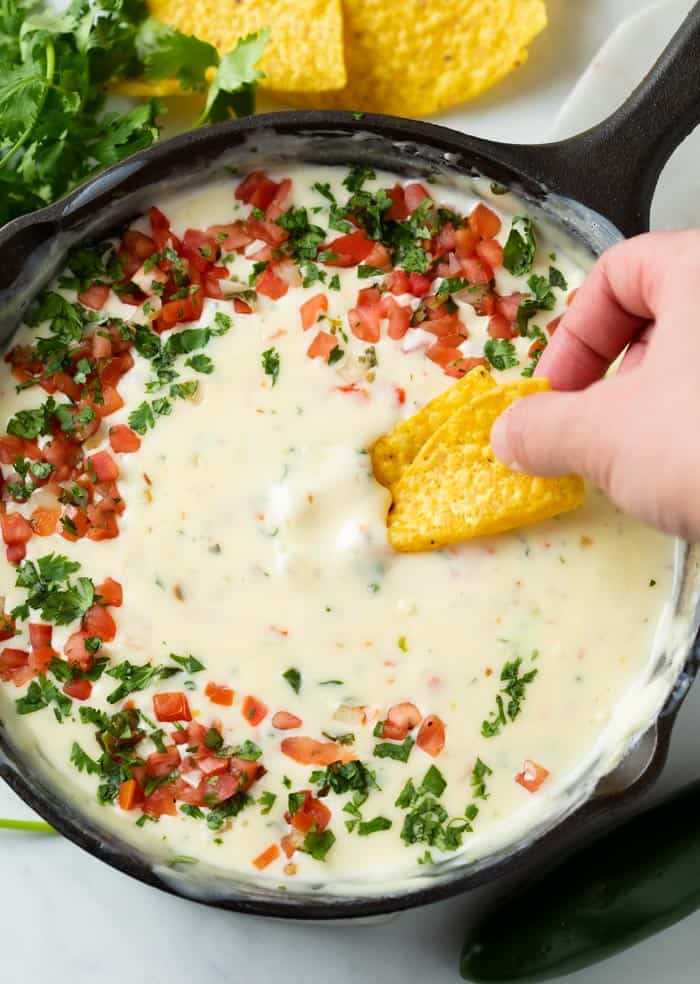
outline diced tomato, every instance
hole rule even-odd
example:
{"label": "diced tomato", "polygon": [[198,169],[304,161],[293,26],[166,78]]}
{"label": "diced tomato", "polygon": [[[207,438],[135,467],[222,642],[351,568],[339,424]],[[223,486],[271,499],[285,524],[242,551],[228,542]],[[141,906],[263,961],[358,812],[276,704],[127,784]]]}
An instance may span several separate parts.
{"label": "diced tomato", "polygon": [[455,361],[451,364],[447,365],[444,369],[445,374],[454,378],[460,378],[476,367],[488,368],[488,361],[484,358],[467,357]]}
{"label": "diced tomato", "polygon": [[242,715],[247,722],[253,726],[257,726],[266,716],[268,712],[268,707],[261,701],[251,695],[247,695],[244,699],[242,707]]}
{"label": "diced tomato", "polygon": [[124,402],[116,387],[104,384],[102,394],[103,398],[101,403],[95,403],[94,408],[97,415],[95,419],[99,424],[99,418],[103,418],[115,412],[124,406]]}
{"label": "diced tomato", "polygon": [[391,264],[391,256],[387,248],[381,243],[375,241],[371,251],[366,255],[365,262],[367,265],[376,269],[383,270],[387,269]]}
{"label": "diced tomato", "polygon": [[404,388],[395,384],[394,388],[397,396],[397,401],[399,405],[403,405],[406,401],[406,392]]}
{"label": "diced tomato", "polygon": [[52,638],[53,626],[49,624],[39,623],[28,623],[29,635],[30,643],[33,649],[39,648],[45,646],[51,646],[52,642]]}
{"label": "diced tomato", "polygon": [[426,199],[431,199],[431,196],[427,189],[420,182],[415,182],[409,184],[404,187],[404,195],[406,207],[410,214]]}
{"label": "diced tomato", "polygon": [[436,714],[425,718],[420,728],[416,738],[416,745],[432,757],[435,757],[441,753],[445,744],[445,726],[442,720]]}
{"label": "diced tomato", "polygon": [[476,245],[476,253],[479,258],[493,270],[497,269],[503,264],[503,248],[499,242],[495,239],[484,239]]}
{"label": "diced tomato", "polygon": [[221,706],[232,706],[234,699],[234,691],[230,688],[224,685],[219,685],[212,682],[208,682],[205,688],[205,695],[214,703]]}
{"label": "diced tomato", "polygon": [[124,234],[121,241],[121,249],[125,251],[137,259],[141,262],[151,256],[156,250],[156,244],[154,240],[137,230],[133,229],[129,229]]}
{"label": "diced tomato", "polygon": [[174,730],[171,734],[172,739],[176,745],[188,744],[188,734],[186,730],[182,729],[183,730]]}
{"label": "diced tomato", "polygon": [[491,239],[497,235],[501,227],[501,221],[497,214],[485,205],[483,203],[479,203],[470,214],[469,219],[470,227],[479,234],[482,239]]}
{"label": "diced tomato", "polygon": [[279,730],[289,730],[298,728],[302,726],[303,722],[298,716],[286,711],[277,711],[272,718],[272,726]]}
{"label": "diced tomato", "polygon": [[348,311],[348,323],[353,334],[362,341],[372,344],[378,342],[380,338],[380,312],[379,303],[371,305],[360,305]]}
{"label": "diced tomato", "polygon": [[26,556],[26,543],[20,542],[6,546],[6,557],[9,563],[14,564],[19,564]]}
{"label": "diced tomato", "polygon": [[382,737],[390,740],[401,741],[406,738],[408,731],[406,727],[385,719],[382,726]]}
{"label": "diced tomato", "polygon": [[275,221],[285,211],[287,200],[291,191],[292,183],[291,179],[285,178],[279,183],[272,199],[265,210],[266,219],[270,221]]}
{"label": "diced tomato", "polygon": [[141,446],[141,439],[131,428],[125,425],[113,425],[109,430],[109,440],[112,450],[117,453],[132,453],[138,451]]}
{"label": "diced tomato", "polygon": [[252,861],[253,865],[257,870],[263,870],[280,857],[280,847],[276,844],[272,844]]}
{"label": "diced tomato", "polygon": [[488,329],[488,333],[491,338],[510,339],[516,337],[517,333],[514,329],[513,324],[506,319],[502,314],[494,314],[489,320]]}
{"label": "diced tomato", "polygon": [[[281,245],[289,239],[289,233],[275,222],[270,222],[266,219],[259,219],[251,218],[246,220],[245,226],[248,233],[254,239],[260,239],[269,246],[277,250]],[[251,254],[251,258],[257,258],[257,254]]]}
{"label": "diced tomato", "polygon": [[562,319],[563,315],[556,318],[549,321],[546,326],[546,332],[551,336],[555,333]]}
{"label": "diced tomato", "polygon": [[235,312],[239,314],[252,314],[253,310],[250,305],[245,302],[238,297],[234,297],[233,304]]}
{"label": "diced tomato", "polygon": [[256,208],[265,211],[271,203],[279,189],[279,185],[273,181],[261,170],[255,170],[246,176],[236,189],[234,194],[236,199],[247,203]]}
{"label": "diced tomato", "polygon": [[434,256],[439,257],[446,255],[455,249],[456,245],[456,230],[453,224],[449,222],[443,225],[433,240],[432,251]]}
{"label": "diced tomato", "polygon": [[204,778],[196,790],[190,790],[184,782],[176,787],[178,798],[200,805],[217,805],[228,799],[238,791],[240,783],[238,777],[230,774],[223,774]]}
{"label": "diced tomato", "polygon": [[457,258],[461,261],[474,255],[476,246],[480,237],[473,229],[465,226],[456,230],[455,235],[455,250]]}
{"label": "diced tomato", "polygon": [[87,513],[89,524],[86,534],[87,538],[94,541],[101,541],[116,538],[119,534],[119,527],[115,512],[109,508],[104,508],[104,499],[100,504],[88,506]]}
{"label": "diced tomato", "polygon": [[161,210],[154,206],[149,209],[149,217],[153,238],[158,248],[161,249],[166,245],[170,234],[170,223],[168,219]]}
{"label": "diced tomato", "polygon": [[263,767],[256,762],[240,759],[234,756],[230,760],[231,773],[237,778],[242,790],[247,789],[259,776],[263,775],[265,771]]}
{"label": "diced tomato", "polygon": [[409,327],[412,310],[409,306],[400,305],[393,296],[386,294],[382,297],[381,308],[382,314],[388,318],[388,336],[395,340],[401,339],[406,333]]}
{"label": "diced tomato", "polygon": [[515,781],[532,794],[537,791],[550,774],[548,770],[532,760],[525,760],[523,766],[523,770],[515,776]]}
{"label": "diced tomato", "polygon": [[493,270],[482,260],[476,257],[466,258],[462,260],[462,267],[466,278],[472,284],[489,284],[493,279]]}
{"label": "diced tomato", "polygon": [[322,742],[306,736],[283,738],[281,745],[281,752],[302,765],[322,765],[327,766],[336,761],[349,762],[357,757],[346,748],[334,742]]}
{"label": "diced tomato", "polygon": [[92,337],[92,358],[97,360],[110,358],[112,354],[112,347],[111,338],[100,332],[96,332]]}
{"label": "diced tomato", "polygon": [[111,358],[109,362],[100,371],[100,377],[103,385],[116,385],[125,374],[133,367],[134,363],[132,356],[128,353],[125,353]]}
{"label": "diced tomato", "polygon": [[116,635],[116,624],[110,613],[101,605],[97,604],[93,604],[83,616],[82,621],[82,628],[91,635],[100,637],[104,642],[109,642],[113,641]]}
{"label": "diced tomato", "polygon": [[201,772],[207,777],[214,775],[219,775],[229,771],[229,763],[228,759],[210,755],[204,758],[199,759],[197,765]]}
{"label": "diced tomato", "polygon": [[426,350],[426,354],[427,358],[439,365],[446,370],[451,364],[459,362],[462,358],[463,354],[459,348],[442,345],[439,341]]}
{"label": "diced tomato", "polygon": [[175,816],[177,813],[173,784],[167,784],[157,788],[143,801],[142,808],[145,813],[154,816],[168,815]]}
{"label": "diced tomato", "polygon": [[386,277],[386,285],[389,291],[395,295],[400,295],[409,293],[409,281],[408,274],[402,270],[394,270]]}
{"label": "diced tomato", "polygon": [[523,295],[518,292],[513,293],[513,294],[498,298],[496,303],[497,311],[511,323],[515,322],[517,318],[519,306]]}
{"label": "diced tomato", "polygon": [[167,776],[180,765],[180,755],[176,746],[167,749],[163,752],[154,752],[149,755],[146,762],[148,775],[154,777],[163,777]]}
{"label": "diced tomato", "polygon": [[137,807],[142,800],[142,791],[136,780],[132,778],[122,782],[119,787],[118,796],[118,803],[121,809],[125,811],[129,811]]}
{"label": "diced tomato", "polygon": [[300,308],[301,323],[304,331],[310,329],[317,321],[319,314],[327,312],[328,308],[328,299],[326,295],[322,293],[318,293],[302,304]]}
{"label": "diced tomato", "polygon": [[5,513],[0,516],[0,524],[2,531],[2,536],[5,544],[10,545],[23,544],[29,541],[34,533],[28,520],[18,512],[13,513]]}
{"label": "diced tomato", "polygon": [[330,810],[318,799],[312,796],[310,790],[304,790],[304,803],[293,815],[285,814],[288,823],[294,828],[304,833],[308,832],[313,826],[321,833],[328,825],[332,815]]}
{"label": "diced tomato", "polygon": [[408,291],[416,297],[420,297],[424,296],[429,292],[431,285],[431,279],[425,275],[413,272],[408,275]]}
{"label": "diced tomato", "polygon": [[344,268],[354,266],[366,260],[368,256],[374,247],[374,241],[368,238],[362,229],[340,236],[328,244],[324,249],[335,254],[335,259],[324,260],[325,265]]}
{"label": "diced tomato", "polygon": [[86,511],[73,506],[69,506],[64,511],[64,518],[68,523],[62,523],[61,536],[69,541],[74,542],[80,539],[86,535],[89,525]]}
{"label": "diced tomato", "polygon": [[163,306],[161,310],[160,318],[166,328],[178,323],[194,321],[198,319],[201,313],[202,305],[191,296],[189,297],[167,302]]}
{"label": "diced tomato", "polygon": [[206,232],[209,236],[213,236],[223,251],[237,251],[242,249],[253,241],[253,237],[249,233],[240,219],[227,225],[214,225],[209,227]]}
{"label": "diced tomato", "polygon": [[287,858],[291,858],[297,849],[302,846],[304,839],[300,832],[293,830],[290,833],[282,837],[280,843],[282,849]]}
{"label": "diced tomato", "polygon": [[187,259],[190,266],[202,272],[215,262],[220,248],[215,237],[196,229],[187,229],[184,234],[181,246],[181,253]]}
{"label": "diced tomato", "polygon": [[[0,463],[7,465],[13,465],[17,458],[25,456],[25,440],[19,437],[12,435],[2,435],[0,438]],[[39,452],[38,456],[41,456]]]}
{"label": "diced tomato", "polygon": [[258,293],[269,297],[274,300],[279,299],[287,293],[289,286],[287,282],[281,277],[277,275],[272,264],[270,264],[265,269],[258,277],[256,281],[256,289]]}
{"label": "diced tomato", "polygon": [[38,507],[31,513],[31,524],[35,534],[41,536],[47,536],[55,534],[60,516],[60,508],[52,509],[45,507]]}
{"label": "diced tomato", "polygon": [[63,692],[68,696],[81,701],[89,699],[92,694],[92,684],[89,680],[83,679],[79,679],[71,682],[66,682],[63,686]]}
{"label": "diced tomato", "polygon": [[422,721],[422,715],[416,705],[410,702],[403,702],[391,707],[387,713],[386,721],[405,729],[406,732],[413,730]]}
{"label": "diced tomato", "polygon": [[94,472],[97,482],[109,482],[116,481],[119,477],[119,467],[108,451],[102,451],[88,458],[88,468]]}
{"label": "diced tomato", "polygon": [[94,310],[101,310],[106,302],[110,289],[109,285],[97,284],[93,284],[85,290],[77,294],[78,301],[84,306]]}
{"label": "diced tomato", "polygon": [[330,354],[337,345],[337,340],[335,336],[320,329],[311,343],[307,351],[308,357],[313,358],[320,357],[327,361]]}
{"label": "diced tomato", "polygon": [[191,713],[186,695],[182,692],[165,692],[154,695],[153,700],[154,713],[158,721],[166,722],[181,721],[191,721]]}
{"label": "diced tomato", "polygon": [[390,220],[400,221],[408,217],[408,210],[406,206],[405,194],[402,186],[398,183],[388,192],[388,196],[392,199],[392,204],[385,214],[385,218]]}
{"label": "diced tomato", "polygon": [[64,654],[69,662],[78,665],[81,670],[86,671],[90,669],[93,663],[93,654],[87,650],[85,643],[86,639],[91,638],[90,633],[84,630],[80,630],[69,636],[64,646]]}
{"label": "diced tomato", "polygon": [[50,645],[37,647],[32,649],[29,654],[28,665],[37,673],[42,673],[46,671],[54,659],[58,658],[58,654]]}
{"label": "diced tomato", "polygon": [[0,679],[6,681],[14,679],[17,671],[27,667],[29,657],[29,653],[24,650],[6,647],[0,651]]}

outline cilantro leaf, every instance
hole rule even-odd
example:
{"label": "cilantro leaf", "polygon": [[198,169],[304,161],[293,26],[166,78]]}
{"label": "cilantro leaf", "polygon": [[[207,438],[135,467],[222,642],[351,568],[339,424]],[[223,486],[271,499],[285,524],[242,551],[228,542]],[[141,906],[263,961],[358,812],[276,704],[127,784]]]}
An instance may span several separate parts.
{"label": "cilantro leaf", "polygon": [[255,34],[250,34],[238,41],[236,48],[221,58],[216,74],[210,85],[205,107],[196,124],[201,125],[208,122],[221,122],[234,116],[238,117],[252,114],[255,107],[255,83],[265,75],[257,67],[270,34],[269,27]]}
{"label": "cilantro leaf", "polygon": [[501,371],[516,366],[519,362],[516,352],[515,347],[510,339],[488,339],[484,346],[484,353],[490,364],[496,369]]}
{"label": "cilantro leaf", "polygon": [[[506,270],[515,276],[521,276],[530,271],[534,260],[536,245],[532,220],[526,216],[516,216],[513,220],[510,232],[504,248],[504,255],[503,264]],[[522,228],[522,232],[517,228],[519,224]]]}
{"label": "cilantro leaf", "polygon": [[145,78],[151,80],[177,78],[183,89],[200,89],[204,87],[206,70],[211,66],[218,66],[219,59],[218,52],[214,46],[195,37],[186,35],[149,17],[140,27],[135,39],[136,51],[143,62]]}
{"label": "cilantro leaf", "polygon": [[261,361],[262,367],[266,375],[270,376],[272,380],[272,386],[276,385],[280,370],[280,358],[278,350],[273,346],[269,349],[264,351],[261,356]]}

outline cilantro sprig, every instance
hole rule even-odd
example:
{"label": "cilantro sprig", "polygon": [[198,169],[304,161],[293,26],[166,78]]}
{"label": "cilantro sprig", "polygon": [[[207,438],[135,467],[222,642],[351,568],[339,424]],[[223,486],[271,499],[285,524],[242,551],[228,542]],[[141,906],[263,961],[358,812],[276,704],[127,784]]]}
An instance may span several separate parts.
{"label": "cilantro sprig", "polygon": [[194,125],[220,121],[254,112],[256,82],[262,76],[257,67],[268,37],[268,30],[241,39],[232,51],[220,56],[212,45],[150,20],[144,0],[73,0],[65,10],[44,9],[41,0],[4,0],[0,7],[0,224],[56,200],[95,173],[156,142],[159,134],[158,122],[165,110],[160,100],[150,99],[125,111],[105,112],[105,88],[121,79],[144,77],[150,80],[176,78],[183,90],[206,92],[205,106]]}

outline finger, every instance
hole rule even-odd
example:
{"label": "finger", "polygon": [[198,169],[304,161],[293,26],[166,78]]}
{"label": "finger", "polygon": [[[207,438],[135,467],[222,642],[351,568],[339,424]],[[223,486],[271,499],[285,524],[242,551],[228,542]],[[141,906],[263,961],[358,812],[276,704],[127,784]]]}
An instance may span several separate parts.
{"label": "finger", "polygon": [[625,353],[618,369],[618,374],[624,374],[639,367],[646,357],[653,332],[653,327],[648,327],[632,342]]}
{"label": "finger", "polygon": [[549,378],[554,389],[563,390],[581,389],[600,378],[629,342],[654,318],[660,280],[659,258],[668,245],[665,241],[675,234],[653,233],[621,243],[604,253],[579,290],[543,355],[536,375]]}
{"label": "finger", "polygon": [[[515,402],[495,423],[491,433],[491,444],[498,458],[510,468],[541,476],[563,475],[574,471],[605,487],[607,473],[616,450],[618,427],[611,425],[611,414],[608,408],[612,389],[625,381],[614,379],[598,383],[581,392],[549,392],[526,397]],[[617,393],[612,393],[617,407],[626,405]],[[615,419],[620,416],[618,408]]]}

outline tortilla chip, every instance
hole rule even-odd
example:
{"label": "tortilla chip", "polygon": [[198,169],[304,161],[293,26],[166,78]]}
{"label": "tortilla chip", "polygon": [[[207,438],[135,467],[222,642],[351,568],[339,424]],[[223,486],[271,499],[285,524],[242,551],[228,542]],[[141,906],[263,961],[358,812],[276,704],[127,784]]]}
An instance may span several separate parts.
{"label": "tortilla chip", "polygon": [[496,386],[490,373],[484,367],[476,367],[410,417],[400,422],[387,434],[379,438],[369,449],[375,478],[383,485],[389,488],[397,484],[422,447],[435,431],[458,409],[471,403],[475,397]]}
{"label": "tortilla chip", "polygon": [[277,93],[278,98],[293,104],[316,108],[335,108],[379,112],[407,116],[426,115],[469,100],[494,84],[527,59],[527,45],[548,25],[544,0],[344,0],[345,38],[345,61],[348,77],[347,85],[338,91],[299,98],[288,91]]}
{"label": "tortilla chip", "polygon": [[[340,88],[347,83],[343,49],[343,18],[341,0],[148,0],[148,9],[153,18],[215,45],[222,55],[233,49],[238,39],[269,26],[272,30],[259,66],[266,76],[258,82],[261,89],[284,89],[293,92],[315,92]],[[123,80],[112,90],[130,97],[167,96],[182,94],[177,80],[148,81],[142,80]]]}
{"label": "tortilla chip", "polygon": [[541,478],[513,472],[497,460],[490,446],[490,431],[495,420],[514,400],[549,388],[546,380],[532,379],[508,384],[486,392],[452,414],[424,445],[393,491],[393,505],[387,520],[390,544],[398,551],[407,552],[436,549],[474,537],[494,534],[541,521],[578,507],[584,499],[584,482],[575,475],[558,478]]}

